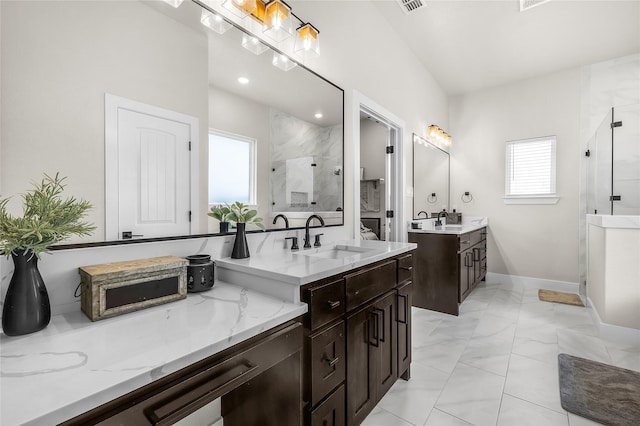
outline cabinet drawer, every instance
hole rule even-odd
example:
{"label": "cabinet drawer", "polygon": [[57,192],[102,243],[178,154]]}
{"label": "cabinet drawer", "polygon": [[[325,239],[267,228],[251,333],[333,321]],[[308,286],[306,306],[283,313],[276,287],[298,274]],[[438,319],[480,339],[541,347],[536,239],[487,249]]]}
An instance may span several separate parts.
{"label": "cabinet drawer", "polygon": [[317,407],[311,412],[310,416],[311,418],[309,424],[312,426],[344,426],[346,422],[345,415],[345,394],[344,385],[342,385]]}
{"label": "cabinet drawer", "polygon": [[396,260],[394,259],[378,266],[345,276],[345,280],[347,312],[370,300],[396,287]]}
{"label": "cabinet drawer", "polygon": [[303,298],[309,305],[309,329],[314,330],[342,316],[345,311],[345,303],[344,284],[343,280],[339,280],[330,283],[305,290],[306,294]]}
{"label": "cabinet drawer", "polygon": [[345,325],[343,320],[341,322],[325,330],[308,337],[309,351],[310,360],[309,364],[310,368],[310,373],[311,391],[310,399],[312,406],[316,404],[345,379],[346,364],[345,349]]}
{"label": "cabinet drawer", "polygon": [[461,253],[466,250],[472,246],[471,241],[471,233],[464,233],[466,234],[461,234],[459,237],[459,248],[458,252]]}
{"label": "cabinet drawer", "polygon": [[401,283],[405,281],[412,280],[413,274],[413,256],[411,254],[398,258],[397,282]]}
{"label": "cabinet drawer", "polygon": [[[302,349],[302,325],[297,322],[259,340],[247,347],[242,347],[226,359],[214,361],[209,365],[207,359],[197,363],[198,368],[185,374],[180,371],[160,380],[160,383],[152,383],[135,391],[133,395],[126,395],[113,401],[113,405],[107,410],[117,414],[104,419],[105,408],[99,406],[95,411],[96,419],[104,418],[99,422],[91,417],[95,414],[91,412],[70,421],[65,424],[99,424],[103,426],[130,424],[141,425],[171,424],[233,390],[283,361]],[[190,366],[184,370],[192,370]]]}
{"label": "cabinet drawer", "polygon": [[482,228],[471,232],[469,237],[470,241],[470,245],[472,246],[476,244],[485,239],[486,228]]}

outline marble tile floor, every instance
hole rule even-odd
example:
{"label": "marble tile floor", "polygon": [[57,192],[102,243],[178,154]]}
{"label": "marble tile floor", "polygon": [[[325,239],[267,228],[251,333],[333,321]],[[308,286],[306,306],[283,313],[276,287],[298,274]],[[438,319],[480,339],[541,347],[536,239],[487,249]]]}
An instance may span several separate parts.
{"label": "marble tile floor", "polygon": [[565,353],[633,370],[640,371],[640,343],[608,341],[600,337],[586,308],[539,301],[536,288],[527,288],[517,285],[492,284],[482,282],[468,297],[461,306],[461,314],[457,317],[414,307],[412,313],[413,358],[410,381],[398,380],[363,423],[364,426],[438,426],[459,425],[540,426],[544,425],[589,426],[597,423],[564,411],[560,405],[557,358],[558,353]]}

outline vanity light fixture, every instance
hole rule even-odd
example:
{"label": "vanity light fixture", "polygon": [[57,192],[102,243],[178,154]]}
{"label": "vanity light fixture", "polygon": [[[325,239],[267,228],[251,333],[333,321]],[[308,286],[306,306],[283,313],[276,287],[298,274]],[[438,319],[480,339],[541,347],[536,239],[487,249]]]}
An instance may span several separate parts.
{"label": "vanity light fixture", "polygon": [[430,141],[441,145],[450,146],[452,142],[452,137],[443,130],[438,126],[433,124],[428,127],[427,138]]}
{"label": "vanity light fixture", "polygon": [[223,34],[233,26],[226,21],[219,15],[208,11],[203,8],[201,15],[201,23],[219,34]]}
{"label": "vanity light fixture", "polygon": [[257,7],[257,0],[224,0],[222,6],[237,16],[243,18],[252,14],[256,11]]}
{"label": "vanity light fixture", "polygon": [[272,66],[273,65],[285,71],[287,71],[297,66],[297,63],[290,59],[285,55],[274,51],[272,62]]}
{"label": "vanity light fixture", "polygon": [[248,78],[244,77],[240,77],[237,80],[240,84],[244,85],[248,84],[250,80]]}
{"label": "vanity light fixture", "polygon": [[260,41],[257,37],[246,34],[243,34],[242,39],[241,45],[246,49],[257,55],[264,53],[264,52],[270,48]]}
{"label": "vanity light fixture", "polygon": [[319,56],[319,31],[312,25],[309,22],[300,26],[297,30],[297,35],[294,48],[296,54],[306,57],[315,57]]}
{"label": "vanity light fixture", "polygon": [[277,42],[282,42],[293,35],[293,24],[291,16],[291,9],[283,0],[272,0],[267,3],[265,9],[264,24],[263,33]]}
{"label": "vanity light fixture", "polygon": [[178,8],[183,2],[183,0],[165,0],[163,1],[175,8]]}

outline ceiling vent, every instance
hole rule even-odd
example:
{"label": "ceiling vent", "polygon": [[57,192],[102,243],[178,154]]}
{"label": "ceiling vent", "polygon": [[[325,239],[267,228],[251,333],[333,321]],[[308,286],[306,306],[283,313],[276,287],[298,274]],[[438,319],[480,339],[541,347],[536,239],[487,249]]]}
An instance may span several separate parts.
{"label": "ceiling vent", "polygon": [[396,0],[404,12],[405,14],[409,14],[424,6],[424,4],[423,0]]}
{"label": "ceiling vent", "polygon": [[545,3],[551,1],[549,0],[520,0],[520,10],[521,12],[527,10]]}

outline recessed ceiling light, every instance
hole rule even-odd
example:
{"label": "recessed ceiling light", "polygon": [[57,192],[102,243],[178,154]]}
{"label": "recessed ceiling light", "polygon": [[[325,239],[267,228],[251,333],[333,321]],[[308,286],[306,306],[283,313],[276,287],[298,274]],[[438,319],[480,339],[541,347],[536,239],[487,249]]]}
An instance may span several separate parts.
{"label": "recessed ceiling light", "polygon": [[323,116],[323,114],[319,112],[315,114],[315,118],[318,119],[322,118]]}
{"label": "recessed ceiling light", "polygon": [[249,79],[245,77],[239,77],[237,80],[239,83],[245,85],[249,83]]}

